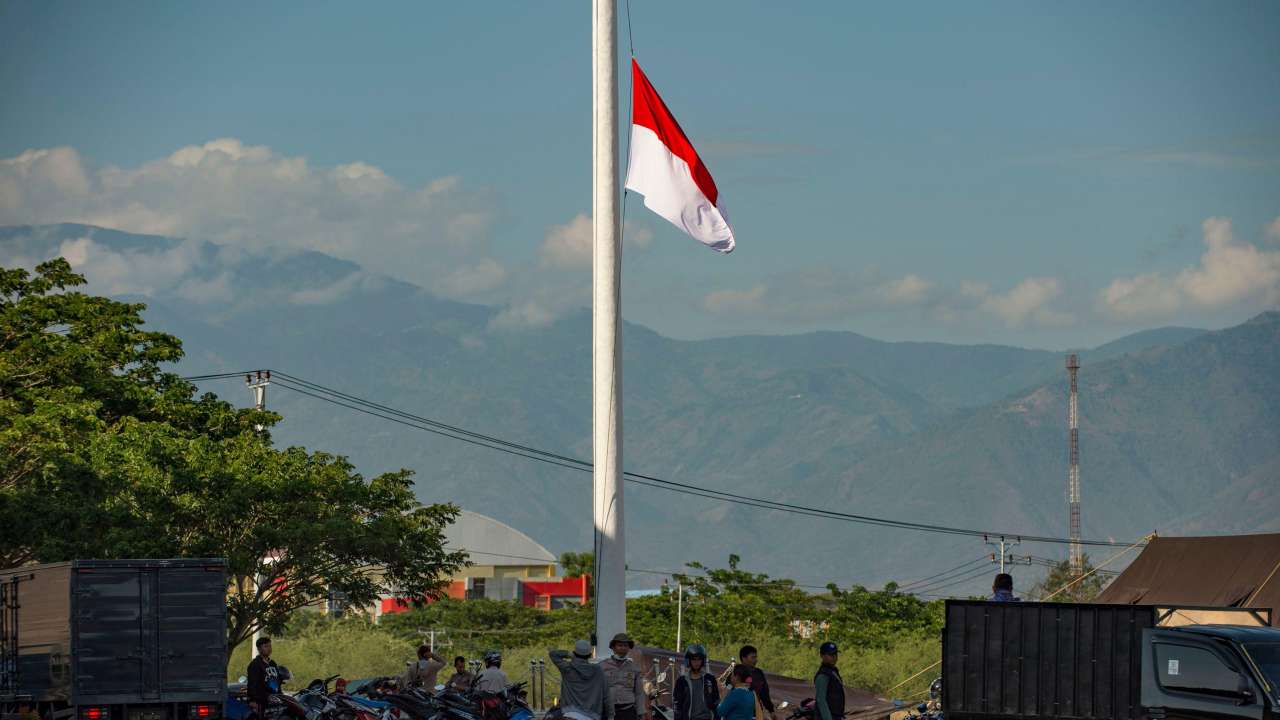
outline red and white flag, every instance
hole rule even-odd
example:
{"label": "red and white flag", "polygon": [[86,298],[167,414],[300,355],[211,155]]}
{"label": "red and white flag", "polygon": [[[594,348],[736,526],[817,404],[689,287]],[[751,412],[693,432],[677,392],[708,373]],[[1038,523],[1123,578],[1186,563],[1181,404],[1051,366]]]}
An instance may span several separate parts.
{"label": "red and white flag", "polygon": [[702,243],[721,253],[729,253],[735,248],[735,240],[713,179],[685,134],[639,66],[633,58],[632,63],[632,122],[629,163],[625,187],[641,194],[647,207]]}

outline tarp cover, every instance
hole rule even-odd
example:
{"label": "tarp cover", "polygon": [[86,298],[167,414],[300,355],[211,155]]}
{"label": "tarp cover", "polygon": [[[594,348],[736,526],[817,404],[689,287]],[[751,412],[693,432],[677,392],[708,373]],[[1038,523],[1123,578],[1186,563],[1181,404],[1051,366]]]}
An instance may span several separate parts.
{"label": "tarp cover", "polygon": [[1195,537],[1155,537],[1128,568],[1117,577],[1097,598],[1099,603],[1270,608],[1272,625],[1280,625],[1280,534],[1257,534],[1251,535]]}

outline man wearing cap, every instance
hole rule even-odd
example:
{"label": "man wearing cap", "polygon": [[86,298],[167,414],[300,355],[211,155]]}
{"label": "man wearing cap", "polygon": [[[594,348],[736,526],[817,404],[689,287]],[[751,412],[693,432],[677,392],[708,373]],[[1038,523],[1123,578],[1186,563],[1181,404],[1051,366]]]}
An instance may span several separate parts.
{"label": "man wearing cap", "polygon": [[609,699],[609,685],[604,671],[601,667],[590,662],[593,646],[586,640],[577,640],[572,653],[562,650],[551,650],[548,655],[561,674],[560,707],[566,716],[575,720],[609,720],[613,715],[613,709]]}
{"label": "man wearing cap", "polygon": [[635,644],[626,633],[618,633],[611,641],[609,646],[612,654],[600,664],[608,681],[609,689],[609,701],[612,705],[615,720],[636,720],[647,716],[647,699],[644,689],[643,674],[638,664],[628,656]]}
{"label": "man wearing cap", "polygon": [[820,647],[821,664],[814,679],[815,691],[816,720],[840,720],[844,714],[845,704],[845,695],[843,683],[837,666],[838,658],[838,646],[833,642],[824,642]]}

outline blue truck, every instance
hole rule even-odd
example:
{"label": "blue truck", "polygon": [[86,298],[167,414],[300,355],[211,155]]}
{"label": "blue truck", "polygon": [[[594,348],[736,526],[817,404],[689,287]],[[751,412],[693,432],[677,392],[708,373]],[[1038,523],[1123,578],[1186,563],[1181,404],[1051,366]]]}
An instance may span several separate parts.
{"label": "blue truck", "polygon": [[226,694],[226,566],[222,559],[80,560],[0,570],[0,711],[5,717],[47,720],[221,720]]}

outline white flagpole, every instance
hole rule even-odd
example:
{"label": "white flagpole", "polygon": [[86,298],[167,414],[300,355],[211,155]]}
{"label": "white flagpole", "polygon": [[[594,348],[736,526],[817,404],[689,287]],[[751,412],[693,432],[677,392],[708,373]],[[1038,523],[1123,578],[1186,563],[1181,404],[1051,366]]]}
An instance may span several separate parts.
{"label": "white flagpole", "polygon": [[617,0],[593,0],[593,164],[593,417],[593,451],[594,523],[596,538],[596,609],[597,655],[604,657],[609,640],[617,633],[625,631],[625,535],[622,475],[622,390],[620,318],[620,236],[619,217],[617,47],[615,10]]}

